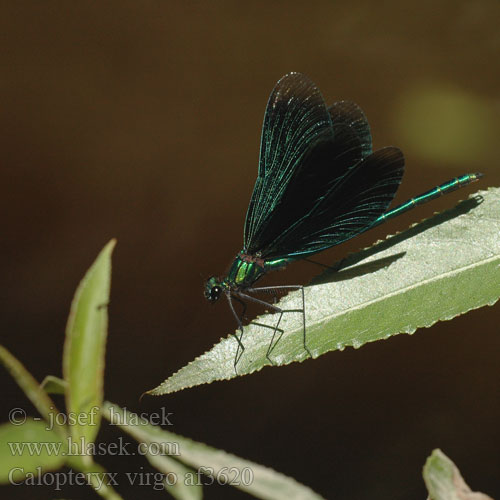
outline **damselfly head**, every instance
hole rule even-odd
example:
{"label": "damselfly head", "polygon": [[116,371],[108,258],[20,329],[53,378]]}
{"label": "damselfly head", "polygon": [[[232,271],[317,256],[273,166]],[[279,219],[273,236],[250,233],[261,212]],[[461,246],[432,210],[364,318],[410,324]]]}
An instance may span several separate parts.
{"label": "damselfly head", "polygon": [[207,299],[211,302],[216,302],[219,298],[223,290],[223,288],[219,279],[213,276],[206,281],[205,286],[204,294]]}

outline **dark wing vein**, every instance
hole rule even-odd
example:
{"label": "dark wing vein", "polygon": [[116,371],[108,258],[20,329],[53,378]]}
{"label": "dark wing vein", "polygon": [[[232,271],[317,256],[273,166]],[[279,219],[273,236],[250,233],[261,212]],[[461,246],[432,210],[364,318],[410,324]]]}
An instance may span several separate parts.
{"label": "dark wing vein", "polygon": [[386,211],[400,183],[404,167],[404,155],[396,148],[387,148],[373,153],[370,128],[363,112],[356,104],[346,101],[337,102],[327,109],[319,90],[309,79],[299,73],[290,73],[278,82],[268,101],[263,126],[259,172],[250,203],[245,224],[244,251],[253,255],[257,253],[266,259],[303,256],[317,252],[342,242],[368,229],[378,217]]}
{"label": "dark wing vein", "polygon": [[349,101],[340,101],[334,103],[329,109],[335,133],[341,127],[348,127],[354,131],[361,141],[362,155],[363,158],[371,154],[372,152],[372,141],[370,128],[366,117],[364,113],[358,105]]}
{"label": "dark wing vein", "polygon": [[344,177],[334,184],[319,203],[304,217],[291,226],[272,242],[262,253],[262,257],[268,259],[287,257],[302,257],[325,249],[343,242],[369,229],[378,217],[386,212],[400,184],[404,170],[404,156],[398,148],[388,147],[377,151],[356,164]]}
{"label": "dark wing vein", "polygon": [[249,252],[256,247],[255,240],[272,217],[273,211],[280,202],[295,171],[309,151],[317,144],[330,139],[333,133],[331,118],[318,88],[304,75],[297,73],[290,73],[279,80],[270,96],[266,109],[263,126],[258,176],[247,213],[244,235],[244,249]]}

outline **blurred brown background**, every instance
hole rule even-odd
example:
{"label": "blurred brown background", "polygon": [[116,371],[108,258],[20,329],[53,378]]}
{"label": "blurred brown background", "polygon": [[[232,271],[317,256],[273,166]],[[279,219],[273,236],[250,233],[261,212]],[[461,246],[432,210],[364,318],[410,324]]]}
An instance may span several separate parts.
{"label": "blurred brown background", "polygon": [[[396,144],[405,152],[408,169],[396,200],[400,202],[455,175],[478,170],[488,175],[480,183],[429,204],[317,258],[327,263],[453,204],[477,189],[500,184],[498,163],[500,47],[500,5],[497,0],[390,2],[182,2],[178,1],[104,2],[2,2],[0,21],[1,53],[1,167],[2,261],[1,340],[40,380],[47,374],[59,375],[65,323],[72,295],[81,277],[107,240],[116,236],[105,388],[107,398],[132,410],[156,412],[163,406],[173,414],[173,431],[251,459],[292,476],[330,499],[424,499],[421,467],[433,447],[440,447],[459,465],[470,486],[500,499],[500,408],[498,367],[500,306],[488,307],[429,329],[279,369],[268,368],[252,376],[196,388],[165,398],[137,398],[233,330],[235,325],[225,303],[211,307],[201,295],[204,278],[224,271],[241,245],[243,221],[256,174],[262,118],[267,98],[275,82],[288,71],[302,71],[318,84],[328,102],[347,98],[360,104],[371,122],[375,148]],[[20,406],[36,414],[10,377],[1,369],[3,422],[10,408]],[[268,284],[306,283],[321,270],[304,262],[269,278]],[[141,457],[98,457],[110,471],[152,471]],[[50,488],[18,486],[1,489],[10,498],[55,498]],[[125,498],[160,498],[166,494],[148,487],[130,487],[124,479],[118,489]],[[224,486],[207,489],[207,498],[245,498],[242,493]],[[71,498],[97,498],[90,488],[66,488],[56,496]],[[112,442],[119,436],[114,429],[102,429],[101,440]]]}

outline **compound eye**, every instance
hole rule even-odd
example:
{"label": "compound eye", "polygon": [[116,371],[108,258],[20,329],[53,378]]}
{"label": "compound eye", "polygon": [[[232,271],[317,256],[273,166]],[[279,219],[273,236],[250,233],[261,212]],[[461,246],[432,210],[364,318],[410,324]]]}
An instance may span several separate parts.
{"label": "compound eye", "polygon": [[222,291],[221,287],[217,286],[213,286],[211,290],[211,300],[217,300],[219,297]]}

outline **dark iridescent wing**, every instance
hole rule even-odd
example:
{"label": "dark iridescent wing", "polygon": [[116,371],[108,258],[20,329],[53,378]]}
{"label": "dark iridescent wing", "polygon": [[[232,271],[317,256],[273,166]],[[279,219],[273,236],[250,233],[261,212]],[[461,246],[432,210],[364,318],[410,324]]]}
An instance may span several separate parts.
{"label": "dark iridescent wing", "polygon": [[[325,191],[322,198],[308,214],[290,225],[265,247],[261,249],[261,256],[266,259],[289,257],[303,257],[331,247],[349,239],[370,228],[379,216],[386,212],[400,184],[404,170],[404,156],[398,148],[389,147],[377,151],[363,159],[351,168]],[[301,203],[300,196],[295,203]]]}
{"label": "dark iridescent wing", "polygon": [[260,252],[264,258],[271,250],[273,254],[280,250],[284,253],[288,252],[288,247],[282,248],[279,242],[281,238],[290,228],[301,224],[324,198],[327,193],[335,189],[335,187],[362,158],[362,152],[361,141],[354,131],[348,127],[338,128],[334,136],[312,148],[297,166],[284,188],[282,197],[275,205],[258,232],[254,235],[249,246],[246,251],[252,255]]}
{"label": "dark iridescent wing", "polygon": [[370,129],[365,115],[356,104],[346,101],[337,102],[327,109],[317,87],[303,75],[292,73],[282,78],[275,87],[267,105],[262,136],[259,173],[246,217],[244,248],[245,254],[258,254],[265,259],[306,256],[338,244],[368,229],[379,216],[386,211],[400,183],[404,167],[403,154],[397,148],[387,148],[373,154]]}
{"label": "dark iridescent wing", "polygon": [[258,175],[247,213],[244,232],[244,248],[246,252],[257,253],[261,238],[267,239],[265,230],[281,202],[289,182],[308,154],[316,145],[331,139],[333,132],[331,118],[324,101],[317,87],[306,77],[299,73],[289,73],[279,80],[272,92],[268,101],[264,118]]}
{"label": "dark iridescent wing", "polygon": [[372,142],[371,133],[367,118],[364,113],[358,105],[349,101],[340,101],[334,103],[329,109],[329,111],[334,129],[334,133],[338,133],[339,128],[348,127],[357,135],[361,142],[362,156],[364,158],[372,153]]}

